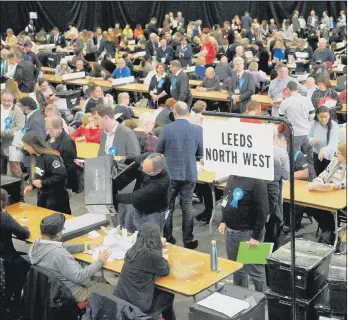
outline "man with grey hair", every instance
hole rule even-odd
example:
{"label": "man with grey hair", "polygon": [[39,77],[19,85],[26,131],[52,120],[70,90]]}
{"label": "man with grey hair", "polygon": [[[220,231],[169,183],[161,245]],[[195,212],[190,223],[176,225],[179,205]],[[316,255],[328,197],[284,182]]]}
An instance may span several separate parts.
{"label": "man with grey hair", "polygon": [[78,36],[78,32],[74,31],[71,30],[70,32],[71,40],[71,44],[74,49],[74,53],[75,51],[79,52],[82,52],[84,48],[84,43],[82,39]]}
{"label": "man with grey hair", "polygon": [[158,43],[158,37],[156,33],[151,33],[147,42],[146,40],[145,46],[146,56],[150,59],[151,59],[157,55]]}
{"label": "man with grey hair", "polygon": [[169,206],[170,214],[166,222],[163,233],[168,242],[175,244],[176,241],[172,234],[173,226],[173,215],[176,197],[180,195],[180,204],[182,211],[182,221],[183,241],[185,248],[194,249],[198,246],[198,241],[194,240],[193,231],[192,198],[197,180],[197,170],[196,159],[203,157],[203,138],[202,129],[190,123],[187,117],[189,110],[188,105],[184,102],[179,101],[174,106],[173,112],[176,121],[165,126],[161,132],[155,148],[155,151],[164,155],[167,161],[171,179],[171,183],[169,191]]}
{"label": "man with grey hair", "polygon": [[236,57],[233,61],[234,68],[230,79],[228,85],[228,93],[231,99],[230,111],[236,113],[244,113],[246,110],[246,104],[250,101],[252,96],[255,92],[255,81],[253,76],[251,73],[244,71],[244,59],[240,57]]}
{"label": "man with grey hair", "polygon": [[191,104],[193,99],[189,83],[189,79],[187,75],[183,70],[180,61],[176,60],[174,60],[170,62],[170,69],[172,74],[171,81],[171,96],[178,101],[183,102],[185,102],[189,108]]}
{"label": "man with grey hair", "polygon": [[111,80],[113,79],[117,79],[121,78],[130,77],[131,76],[131,72],[129,67],[127,66],[126,65],[125,59],[121,58],[117,60],[116,68],[112,74],[111,76]]}
{"label": "man with grey hair", "polygon": [[298,38],[297,42],[297,46],[295,50],[295,54],[296,64],[296,73],[303,72],[309,72],[309,65],[311,62],[313,58],[313,49],[309,46],[305,44],[307,44],[305,39]]}
{"label": "man with grey hair", "polygon": [[313,57],[313,62],[324,63],[328,61],[332,63],[336,62],[335,61],[334,55],[332,51],[328,48],[327,47],[327,40],[324,38],[320,38],[318,42],[318,47],[315,51]]}
{"label": "man with grey hair", "polygon": [[115,114],[122,113],[122,120],[128,120],[134,118],[134,113],[130,106],[129,108],[130,101],[130,97],[128,93],[127,92],[123,92],[118,94],[118,105],[114,108]]}
{"label": "man with grey hair", "polygon": [[117,194],[115,199],[118,203],[127,204],[131,204],[131,208],[127,213],[125,221],[125,226],[128,232],[132,232],[139,231],[142,225],[147,222],[152,222],[159,225],[161,233],[165,224],[165,220],[169,213],[168,206],[168,193],[170,185],[170,177],[165,157],[159,153],[146,153],[138,156],[117,156],[113,159],[117,161],[123,161],[127,164],[134,162],[139,167],[136,186],[133,192],[129,193]]}
{"label": "man with grey hair", "polygon": [[6,82],[5,74],[7,73],[9,64],[8,57],[9,51],[6,49],[2,49],[0,53],[1,57],[0,68],[0,77],[1,81],[0,82],[2,83]]}

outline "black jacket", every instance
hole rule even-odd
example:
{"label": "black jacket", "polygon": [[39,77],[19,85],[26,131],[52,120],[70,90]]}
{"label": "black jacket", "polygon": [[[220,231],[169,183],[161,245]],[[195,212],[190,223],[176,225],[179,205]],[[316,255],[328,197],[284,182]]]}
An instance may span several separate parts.
{"label": "black jacket", "polygon": [[51,272],[37,265],[32,265],[28,273],[24,287],[22,302],[23,320],[76,320],[80,311],[72,294],[60,280]]}
{"label": "black jacket", "polygon": [[156,57],[158,62],[162,62],[162,58],[166,58],[165,59],[164,63],[169,64],[174,58],[174,52],[172,47],[171,46],[167,46],[164,51],[162,48],[163,47],[158,47]]}
{"label": "black jacket", "polygon": [[[154,51],[153,42],[150,40],[149,40],[145,42],[145,47],[146,55],[148,58],[152,58],[151,57],[156,55],[156,52]],[[157,52],[158,47],[158,43],[154,43],[156,50]]]}
{"label": "black jacket", "polygon": [[269,58],[269,52],[268,54],[267,50],[259,50],[261,51],[257,52],[256,56],[259,60],[258,64],[259,66],[259,70],[261,70],[267,74],[271,73],[270,72],[270,68],[268,64]]}
{"label": "black jacket", "polygon": [[55,150],[59,151],[60,155],[63,160],[67,173],[67,188],[72,189],[75,193],[78,187],[77,174],[77,169],[76,165],[74,161],[77,157],[76,142],[63,130],[61,134],[57,137],[54,142],[50,143],[51,147]]}
{"label": "black jacket", "polygon": [[105,59],[103,59],[101,63],[101,65],[104,69],[110,73],[110,75],[112,74],[116,67],[116,66],[112,61]]}
{"label": "black jacket", "polygon": [[12,239],[13,235],[17,237],[17,239],[22,240],[27,239],[30,235],[29,229],[20,225],[11,215],[6,212],[1,211],[0,216],[0,257],[6,261],[10,260],[12,256],[16,254],[16,250],[14,247]]}
{"label": "black jacket", "polygon": [[103,38],[101,41],[100,46],[98,52],[99,56],[105,49],[106,52],[111,54],[112,57],[114,57],[116,52],[116,46],[115,42]]}
{"label": "black jacket", "polygon": [[[228,228],[235,230],[253,230],[252,238],[256,240],[260,240],[265,226],[269,210],[267,187],[264,181],[258,179],[234,176],[230,176],[227,182],[227,185],[224,191],[224,198],[227,198],[226,206],[222,208],[222,222],[224,222]],[[234,193],[236,189],[241,189],[244,195],[233,208],[232,202],[235,197]]]}
{"label": "black jacket", "polygon": [[149,156],[149,152],[138,156],[128,156],[126,163],[136,162],[139,167],[139,172],[135,189],[132,193],[120,194],[116,194],[116,200],[120,203],[132,204],[139,212],[147,214],[158,212],[162,212],[168,209],[168,193],[171,180],[167,166],[158,174],[155,176],[150,176],[142,172],[141,167],[141,163]]}
{"label": "black jacket", "polygon": [[145,250],[138,253],[134,260],[130,261],[126,256],[123,267],[114,293],[118,297],[138,307],[141,311],[146,313],[150,309],[154,294],[156,277],[163,277],[168,275],[170,270],[168,262],[162,257],[162,253],[152,250]]}
{"label": "black jacket", "polygon": [[123,300],[105,292],[101,291],[94,291],[90,296],[88,300],[88,304],[84,318],[86,320],[106,320],[110,319],[127,320],[153,320],[152,317],[147,315],[142,312],[136,307]]}
{"label": "black jacket", "polygon": [[66,41],[64,36],[60,34],[57,36],[57,40],[55,43],[54,38],[54,37],[52,34],[49,38],[48,43],[51,44],[56,44],[54,45],[59,46],[63,48],[66,47]]}
{"label": "black jacket", "polygon": [[18,84],[18,87],[21,92],[24,92],[29,93],[34,91],[34,88],[39,71],[33,64],[33,63],[23,60],[21,60],[17,65],[13,80],[14,79]]}
{"label": "black jacket", "polygon": [[156,25],[155,25],[150,22],[148,25],[147,29],[146,30],[149,37],[150,37],[151,33],[155,33],[157,36],[158,34],[159,33],[157,28]]}
{"label": "black jacket", "polygon": [[158,100],[158,103],[159,105],[164,104],[167,99],[170,98],[170,90],[171,82],[170,77],[166,74],[165,73],[165,77],[160,79],[158,82],[157,78],[155,74],[151,79],[149,87],[149,92],[153,91],[155,95],[158,95],[164,91],[168,94],[164,96]]}

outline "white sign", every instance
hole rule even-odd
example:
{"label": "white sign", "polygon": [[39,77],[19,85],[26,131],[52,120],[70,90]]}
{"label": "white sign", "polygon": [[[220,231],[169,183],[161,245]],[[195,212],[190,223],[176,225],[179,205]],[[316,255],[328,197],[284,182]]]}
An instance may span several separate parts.
{"label": "white sign", "polygon": [[204,169],[208,171],[212,171],[216,173],[216,180],[231,175],[267,180],[274,181],[274,170],[273,125],[269,124],[263,124],[240,122],[238,118],[230,121],[225,121],[209,119],[203,120],[203,138],[204,160]]}
{"label": "white sign", "polygon": [[112,86],[114,86],[126,84],[135,82],[135,78],[133,76],[129,76],[129,77],[120,78],[116,79],[112,79]]}
{"label": "white sign", "polygon": [[86,76],[85,72],[83,71],[84,72],[79,72],[66,74],[62,75],[62,77],[63,81],[70,80],[78,79],[83,78],[87,77]]}
{"label": "white sign", "polygon": [[30,19],[37,19],[37,12],[31,12],[29,13],[30,15]]}

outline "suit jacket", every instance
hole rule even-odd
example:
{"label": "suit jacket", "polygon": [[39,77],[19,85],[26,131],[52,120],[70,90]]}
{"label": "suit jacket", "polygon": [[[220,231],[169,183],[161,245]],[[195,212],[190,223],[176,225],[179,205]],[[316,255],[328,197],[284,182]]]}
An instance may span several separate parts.
{"label": "suit jacket", "polygon": [[201,128],[192,124],[186,119],[178,119],[170,124],[168,124],[163,128],[161,132],[154,151],[164,154],[170,174],[172,180],[196,182],[197,180],[197,170],[196,157],[203,157],[203,133]]}
{"label": "suit jacket", "polygon": [[39,71],[32,63],[24,60],[21,60],[17,65],[16,70],[14,76],[14,80],[18,83],[18,87],[21,92],[25,92],[29,93],[34,91],[34,88]]}
{"label": "suit jacket", "polygon": [[319,20],[318,16],[314,16],[314,21],[315,25],[316,26],[312,27],[311,23],[312,23],[312,16],[309,16],[307,19],[307,26],[311,27],[311,28],[317,28],[319,24]]}
{"label": "suit jacket", "polygon": [[79,38],[74,39],[71,44],[72,44],[74,51],[77,50],[79,52],[81,52],[83,50],[84,46],[83,40],[82,39],[78,37]]}
{"label": "suit jacket", "polygon": [[[154,50],[153,44],[151,40],[147,40],[149,41],[146,41],[145,46],[146,55],[150,58],[153,56],[157,55],[156,54]],[[158,43],[155,43],[155,46],[157,52],[158,47]]]}
{"label": "suit jacket", "polygon": [[173,48],[167,45],[164,51],[160,46],[157,50],[157,54],[156,54],[158,63],[159,62],[161,62],[162,58],[165,58],[165,63],[168,64],[169,64],[169,62],[173,60],[174,56]]}
{"label": "suit jacket", "polygon": [[231,28],[230,28],[227,33],[228,41],[228,42],[230,46],[233,42],[234,44],[235,39],[234,30]]}
{"label": "suit jacket", "polygon": [[146,28],[149,37],[150,37],[151,33],[155,33],[157,36],[158,32],[158,30],[156,26],[157,25],[155,25],[150,22],[148,25],[147,30]]}
{"label": "suit jacket", "polygon": [[293,31],[296,32],[300,31],[301,27],[300,28],[299,18],[296,14],[294,15],[293,15],[292,19]]}
{"label": "suit jacket", "polygon": [[253,75],[247,71],[244,71],[240,79],[239,80],[239,84],[237,87],[237,71],[233,70],[229,85],[228,91],[230,98],[233,95],[237,94],[235,89],[239,89],[240,91],[239,95],[241,102],[236,105],[231,106],[234,107],[240,108],[240,113],[244,113],[246,110],[246,104],[250,101],[252,96],[255,92],[255,83]]}
{"label": "suit jacket", "polygon": [[182,101],[188,103],[189,105],[191,101],[192,103],[192,97],[189,83],[189,79],[186,73],[182,70],[181,70],[177,77],[174,73],[172,76],[171,81],[171,93],[172,97],[178,101]]}
{"label": "suit jacket", "polygon": [[176,49],[175,54],[175,58],[179,60],[181,63],[182,67],[184,67],[184,68],[191,65],[192,63],[191,59],[192,55],[192,49],[190,44],[188,43],[187,43],[184,48],[182,45],[177,46]]}
{"label": "suit jacket", "polygon": [[54,45],[59,46],[63,48],[64,47],[66,47],[66,41],[64,36],[60,34],[57,37],[57,41],[54,41],[54,36],[52,35],[50,35],[48,42],[50,44],[56,44]]}
{"label": "suit jacket", "polygon": [[[131,156],[140,155],[140,148],[138,140],[134,132],[130,129],[120,124],[117,124],[117,128],[114,137],[113,146],[117,147],[119,152],[118,155],[123,156]],[[100,146],[98,156],[102,156],[106,155],[105,147],[107,136],[104,130],[101,136],[100,142]]]}

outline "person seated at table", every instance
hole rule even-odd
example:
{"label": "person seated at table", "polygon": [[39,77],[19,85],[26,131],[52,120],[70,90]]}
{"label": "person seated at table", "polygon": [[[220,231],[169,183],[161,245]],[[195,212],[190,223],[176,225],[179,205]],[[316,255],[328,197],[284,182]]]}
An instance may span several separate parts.
{"label": "person seated at table", "polygon": [[57,151],[53,150],[49,144],[40,137],[34,132],[34,131],[30,131],[22,137],[23,149],[31,155],[31,171],[30,184],[24,189],[24,196],[31,192],[32,192],[34,188],[38,188],[37,197],[37,206],[40,207],[68,214],[71,214],[68,191],[65,186],[67,176],[67,172],[64,166],[63,161],[57,154]]}
{"label": "person seated at table", "polygon": [[103,58],[101,62],[101,66],[103,67],[106,72],[106,74],[109,78],[116,68],[116,66],[112,61],[113,56],[109,53],[106,53]]}
{"label": "person seated at table", "polygon": [[55,274],[59,279],[71,292],[77,303],[87,301],[91,293],[97,290],[105,291],[112,294],[113,288],[110,284],[100,283],[91,280],[91,277],[101,270],[103,266],[111,255],[111,251],[107,249],[100,250],[98,256],[97,261],[93,262],[84,268],[76,261],[72,254],[96,248],[98,245],[85,243],[77,244],[66,244],[61,241],[62,232],[64,228],[65,216],[59,213],[55,213],[43,218],[40,224],[41,238],[35,241],[29,249],[29,257],[32,264],[37,265]]}
{"label": "person seated at table", "polygon": [[128,92],[123,92],[118,94],[118,104],[114,109],[115,114],[122,113],[122,120],[126,120],[134,118],[134,113],[131,107],[129,106],[130,102],[130,97]]}
{"label": "person seated at table", "polygon": [[117,60],[117,66],[111,76],[112,79],[117,79],[131,76],[131,72],[129,68],[126,65],[126,63],[124,59],[122,58]]}
{"label": "person seated at table", "polygon": [[88,70],[89,68],[90,70],[89,62],[86,60],[85,59],[83,55],[83,51],[79,51],[76,47],[74,50],[74,54],[75,54],[71,60],[71,62],[70,62],[72,66],[76,66],[76,64],[78,60],[82,60],[83,61],[84,69]]}
{"label": "person seated at table", "polygon": [[196,62],[195,70],[194,72],[197,79],[204,79],[205,75],[206,67],[205,65],[206,61],[204,56],[198,56]]}
{"label": "person seated at table", "polygon": [[[237,46],[236,49],[236,53],[234,57],[234,58],[239,57],[243,59],[244,63],[244,67],[245,69],[248,63],[248,61],[245,55],[244,47],[242,46]],[[248,42],[249,44],[249,41]]]}
{"label": "person seated at table", "polygon": [[342,102],[338,94],[334,89],[330,88],[331,86],[329,77],[324,76],[320,76],[316,78],[316,84],[318,87],[318,89],[314,91],[311,98],[313,105],[316,110],[321,106],[326,105],[330,107],[332,119],[336,121],[337,117],[336,112],[342,109]]}
{"label": "person seated at table", "polygon": [[16,250],[13,244],[13,236],[20,240],[25,240],[29,238],[30,234],[29,229],[19,224],[6,210],[6,208],[9,204],[8,194],[6,190],[0,188],[0,201],[1,199],[0,207],[1,211],[0,216],[0,256],[3,261],[5,276],[5,282],[6,286],[4,306],[5,308],[9,307],[12,296],[14,296],[13,305],[18,307],[21,297],[21,293],[26,277],[26,275],[30,267],[29,259],[27,258],[27,254],[16,251]]}
{"label": "person seated at table", "polygon": [[168,256],[162,253],[162,248],[166,239],[161,239],[160,232],[160,228],[155,223],[147,223],[143,224],[137,236],[136,242],[128,252],[127,252],[120,276],[115,290],[114,295],[136,306],[142,311],[157,320],[161,315],[166,320],[176,320],[173,303],[175,295],[157,288],[156,289],[155,282],[157,277],[164,277],[168,275],[170,270],[170,266],[168,262]]}
{"label": "person seated at table", "polygon": [[149,93],[152,99],[151,99],[150,103],[150,107],[154,108],[159,107],[159,106],[164,104],[166,100],[170,97],[170,91],[171,81],[169,76],[165,73],[166,68],[165,64],[161,63],[158,63],[155,68],[156,73],[151,79],[149,87]]}
{"label": "person seated at table", "polygon": [[104,97],[103,91],[101,87],[100,86],[95,84],[91,84],[88,88],[88,92],[90,97],[86,100],[83,108],[85,111],[85,113],[89,113],[93,109],[99,104],[104,104],[113,107],[113,100],[112,95],[108,94]]}
{"label": "person seated at table", "polygon": [[85,66],[84,61],[80,59],[81,60],[77,60],[76,63],[75,68],[72,72],[72,73],[85,72],[85,75],[88,76],[89,76],[89,72],[90,68],[88,69],[85,68]]}
{"label": "person seated at table", "polygon": [[142,28],[141,24],[137,24],[135,29],[134,30],[133,35],[136,40],[138,40],[139,37],[144,36],[144,30]]}
{"label": "person seated at table", "polygon": [[98,128],[96,121],[93,116],[92,113],[86,113],[84,116],[82,124],[78,129],[71,133],[71,138],[77,142],[82,141],[94,143],[99,143],[102,130]]}
{"label": "person seated at table", "polygon": [[125,27],[122,32],[122,35],[125,36],[130,39],[133,39],[133,30],[131,29],[129,24],[126,24]]}
{"label": "person seated at table", "polygon": [[276,40],[274,44],[274,46],[272,52],[272,62],[275,60],[281,62],[285,59],[285,49],[284,41],[280,40]]}
{"label": "person seated at table", "polygon": [[71,69],[68,65],[67,60],[64,58],[63,57],[60,61],[59,66],[58,64],[55,70],[55,74],[56,76],[60,76],[71,73],[72,70]]}
{"label": "person seated at table", "polygon": [[152,132],[155,126],[154,117],[153,113],[145,112],[140,115],[138,123],[138,126],[133,130],[138,138],[141,154],[154,151],[154,148],[158,139],[157,138]]}
{"label": "person seated at table", "polygon": [[200,85],[195,88],[199,91],[205,92],[208,91],[219,91],[220,85],[220,81],[219,77],[216,76],[215,71],[213,67],[208,67],[205,72],[205,76],[203,80]]}
{"label": "person seated at table", "polygon": [[261,83],[263,83],[266,79],[266,74],[259,71],[258,72],[259,66],[258,68],[258,63],[254,61],[253,61],[249,63],[248,69],[249,71],[253,76],[255,84],[255,93],[261,92],[260,91],[261,87]]}
{"label": "person seated at table", "polygon": [[202,127],[203,123],[203,118],[205,117],[201,114],[206,111],[207,107],[207,103],[205,101],[199,100],[195,102],[191,110],[189,120],[191,123],[200,127]]}
{"label": "person seated at table", "polygon": [[102,67],[99,63],[95,62],[92,66],[92,70],[90,74],[91,80],[107,80],[107,77]]}
{"label": "person seated at table", "polygon": [[232,75],[232,69],[230,65],[226,56],[222,56],[219,63],[217,64],[215,68],[215,72],[216,76],[221,80],[219,81],[224,81],[229,77]]}
{"label": "person seated at table", "polygon": [[313,62],[318,62],[322,63],[326,62],[330,62],[333,64],[335,61],[334,55],[332,51],[328,48],[327,47],[327,40],[324,38],[320,38],[318,42],[318,48],[314,51],[313,58]]}
{"label": "person seated at table", "polygon": [[65,131],[65,132],[69,133],[68,121],[67,120],[63,113],[61,112],[55,104],[50,104],[46,106],[44,113],[46,117],[45,120],[48,120],[46,119],[55,115],[61,116],[63,120],[63,128]]}
{"label": "person seated at table", "polygon": [[317,109],[316,115],[310,126],[308,137],[310,142],[313,146],[314,170],[315,168],[316,175],[318,175],[324,171],[334,157],[338,145],[339,127],[337,123],[332,119],[331,114],[331,109],[325,106],[323,106]]}
{"label": "person seated at table", "polygon": [[38,81],[39,88],[40,89],[35,92],[35,97],[40,107],[42,113],[43,115],[48,104],[52,104],[58,98],[55,96],[56,92],[52,85],[51,86],[45,78],[40,78]]}
{"label": "person seated at table", "polygon": [[[347,152],[346,141],[338,145],[336,157],[332,159],[330,163],[324,171],[308,185],[308,191],[324,191],[328,192],[341,189],[346,189],[347,169]],[[322,232],[319,242],[320,242],[332,245],[335,239],[335,224],[333,214],[330,212],[313,208],[306,208],[305,211],[317,221]]]}
{"label": "person seated at table", "polygon": [[[247,115],[251,115],[250,116],[254,115],[258,116],[261,115],[262,112],[261,105],[259,102],[252,100],[246,104],[246,112],[243,114]],[[254,119],[240,118],[240,122],[251,123],[261,124],[262,122],[262,121],[258,119]]]}
{"label": "person seated at table", "polygon": [[[119,50],[117,51],[124,52],[129,52],[130,50],[128,46],[128,42],[129,40],[127,36],[122,36],[120,40],[120,42],[117,48]],[[117,57],[116,58],[117,60]]]}
{"label": "person seated at table", "polygon": [[166,99],[166,100],[164,105],[163,105],[158,113],[154,115],[156,124],[157,125],[162,127],[175,121],[175,119],[173,113],[173,108],[174,106],[177,102],[178,101],[173,98],[170,98]]}

